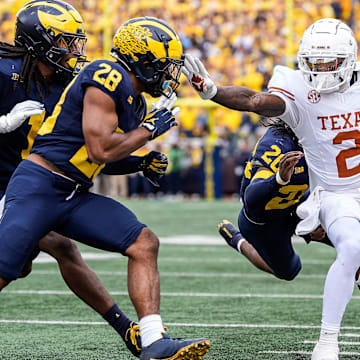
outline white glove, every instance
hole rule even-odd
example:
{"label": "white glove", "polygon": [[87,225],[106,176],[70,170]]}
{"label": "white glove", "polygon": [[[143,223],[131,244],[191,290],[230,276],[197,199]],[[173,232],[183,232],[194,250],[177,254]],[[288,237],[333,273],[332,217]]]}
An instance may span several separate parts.
{"label": "white glove", "polygon": [[26,101],[16,104],[8,114],[0,116],[0,133],[7,133],[13,131],[19,127],[26,119],[34,115],[38,115],[42,114],[45,110],[44,105],[39,102],[31,100],[26,100]]}
{"label": "white glove", "polygon": [[184,66],[182,67],[182,71],[189,81],[191,85],[198,93],[202,99],[210,99],[214,97],[217,92],[217,88],[215,84],[209,75],[204,65],[200,60],[200,59],[189,54],[186,54]]}
{"label": "white glove", "polygon": [[173,111],[171,111],[174,116],[179,113],[180,109],[179,107],[175,107],[173,110],[172,108],[176,102],[177,101],[177,97],[175,93],[172,93],[171,97],[169,98],[165,97],[167,96],[162,95],[156,103],[152,103],[152,107],[151,111],[160,109],[161,108],[165,108]]}

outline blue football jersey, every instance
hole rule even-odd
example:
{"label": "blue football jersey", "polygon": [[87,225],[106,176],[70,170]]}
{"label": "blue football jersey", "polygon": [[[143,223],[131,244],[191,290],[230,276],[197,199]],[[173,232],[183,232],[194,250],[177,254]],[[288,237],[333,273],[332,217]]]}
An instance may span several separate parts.
{"label": "blue football jersey", "polygon": [[86,66],[72,82],[67,86],[53,112],[42,125],[36,137],[32,152],[40,155],[52,162],[68,176],[86,187],[90,187],[95,177],[106,164],[99,165],[89,160],[82,128],[82,115],[84,95],[87,87],[92,86],[96,87],[111,97],[114,101],[118,117],[118,127],[117,131],[125,133],[135,129],[141,124],[146,112],[146,104],[142,95],[136,96],[135,91],[128,73],[120,64],[107,60],[97,60]]}
{"label": "blue football jersey", "polygon": [[9,133],[4,134],[0,134],[0,190],[5,190],[12,174],[22,159],[26,158],[29,154],[37,132],[41,126],[46,116],[51,114],[63,90],[65,85],[54,84],[46,87],[40,83],[40,89],[43,96],[42,100],[36,88],[35,81],[32,81],[30,93],[27,95],[23,84],[17,84],[23,60],[23,58],[0,58],[0,116],[9,113],[16,104],[28,100],[33,100],[38,101],[44,104],[46,110],[43,114],[32,116],[17,129]]}
{"label": "blue football jersey", "polygon": [[299,160],[295,167],[290,182],[286,185],[273,187],[269,186],[257,187],[256,196],[266,201],[264,202],[251,202],[251,208],[246,208],[247,202],[245,198],[251,192],[245,193],[254,177],[259,167],[265,167],[275,174],[279,169],[279,164],[280,160],[284,154],[290,151],[297,151],[301,150],[295,143],[289,135],[281,132],[274,127],[270,127],[256,145],[249,159],[245,169],[241,189],[241,197],[245,205],[245,210],[252,220],[265,222],[275,216],[280,216],[291,213],[300,202],[304,200],[307,194],[309,180],[307,166],[304,157]]}

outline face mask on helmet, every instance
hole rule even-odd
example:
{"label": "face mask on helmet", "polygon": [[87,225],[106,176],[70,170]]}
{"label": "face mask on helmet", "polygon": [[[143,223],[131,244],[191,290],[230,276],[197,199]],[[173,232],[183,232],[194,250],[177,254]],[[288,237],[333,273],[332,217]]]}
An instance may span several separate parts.
{"label": "face mask on helmet", "polygon": [[80,70],[82,65],[86,60],[85,50],[86,38],[85,31],[83,27],[83,21],[79,13],[71,5],[59,0],[34,0],[24,5],[17,14],[15,41],[17,45],[24,46],[34,57],[39,59],[59,73],[68,73],[75,74]]}
{"label": "face mask on helmet", "polygon": [[297,55],[298,59],[299,67],[302,73],[306,84],[321,93],[330,93],[336,91],[343,91],[349,86],[353,71],[354,71],[357,54],[357,48],[356,41],[351,30],[347,25],[336,19],[323,19],[316,22],[305,31],[303,37],[300,42],[300,47]]}
{"label": "face mask on helmet", "polygon": [[175,92],[179,85],[179,80],[184,62],[183,48],[179,38],[175,31],[165,22],[156,18],[144,17],[129,20],[118,29],[115,35],[111,55],[115,58],[138,78],[143,84],[147,93],[154,97],[158,97],[162,95],[169,97]]}

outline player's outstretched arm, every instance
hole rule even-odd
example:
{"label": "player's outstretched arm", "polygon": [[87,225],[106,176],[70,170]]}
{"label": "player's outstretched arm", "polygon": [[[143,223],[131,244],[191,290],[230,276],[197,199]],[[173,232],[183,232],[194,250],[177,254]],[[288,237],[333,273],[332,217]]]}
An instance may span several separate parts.
{"label": "player's outstretched arm", "polygon": [[[84,98],[83,119],[82,126],[89,159],[94,162],[100,164],[117,161],[122,159],[141,147],[148,141],[153,139],[169,130],[171,127],[176,125],[174,110],[170,110],[166,107],[156,108],[146,116],[142,125],[137,129],[127,132],[121,132],[118,128],[118,117],[113,99],[108,95],[96,87],[88,87]],[[164,105],[169,107],[174,104],[171,102]]]}
{"label": "player's outstretched arm", "polygon": [[219,104],[234,110],[254,112],[260,115],[269,117],[278,116],[284,113],[285,109],[285,103],[280,97],[266,93],[258,92],[246,87],[240,86],[217,86],[211,78],[204,65],[199,59],[189,54],[185,54],[185,63],[182,71],[188,79],[190,84],[197,92],[202,99],[210,99]]}
{"label": "player's outstretched arm", "polygon": [[281,115],[285,112],[285,102],[280,97],[262,92],[258,92],[243,86],[218,86],[218,90],[216,96],[211,100],[228,108],[236,110],[253,112],[266,117],[273,117]]}

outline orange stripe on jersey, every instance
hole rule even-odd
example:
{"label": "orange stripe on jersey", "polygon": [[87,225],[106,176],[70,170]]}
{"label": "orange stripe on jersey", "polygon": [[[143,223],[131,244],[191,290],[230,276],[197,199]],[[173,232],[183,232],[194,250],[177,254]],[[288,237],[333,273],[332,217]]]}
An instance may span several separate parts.
{"label": "orange stripe on jersey", "polygon": [[275,87],[269,87],[269,93],[272,93],[277,91],[282,93],[290,99],[294,101],[295,101],[295,95],[283,89]]}

